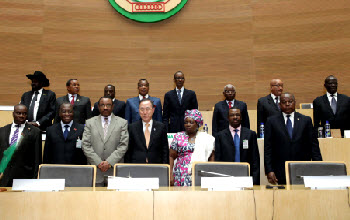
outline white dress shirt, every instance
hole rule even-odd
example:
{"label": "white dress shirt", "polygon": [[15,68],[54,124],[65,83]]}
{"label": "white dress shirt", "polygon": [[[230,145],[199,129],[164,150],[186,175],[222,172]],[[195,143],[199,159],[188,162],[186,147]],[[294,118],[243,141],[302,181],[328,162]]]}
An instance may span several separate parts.
{"label": "white dress shirt", "polygon": [[[140,101],[143,100],[143,96],[139,94],[139,99]],[[146,93],[145,98],[149,98],[149,95],[147,94]]]}
{"label": "white dress shirt", "polygon": [[[102,128],[104,128],[105,123],[105,119],[104,118],[106,117],[101,115]],[[108,116],[108,127],[110,125],[111,121],[111,116],[112,115]]]}
{"label": "white dress shirt", "polygon": [[61,123],[62,130],[64,134],[65,128],[66,130],[65,126],[68,125],[70,126],[67,128],[69,133],[70,131],[70,129],[73,123],[73,120],[70,120],[72,121],[68,124],[64,124],[62,121],[62,119],[60,123]]}
{"label": "white dress shirt", "polygon": [[[276,100],[276,96],[275,95],[271,93],[271,96],[275,104],[276,104],[275,100]],[[280,97],[277,97],[278,99],[278,103],[280,103]]]}
{"label": "white dress shirt", "polygon": [[[148,128],[148,129],[151,135],[151,133],[153,122],[152,118],[148,124],[150,125]],[[143,127],[143,131],[145,134],[146,126],[146,122],[142,121]]]}
{"label": "white dress shirt", "polygon": [[[234,98],[231,102],[232,104],[232,108],[234,105],[235,100]],[[230,101],[226,100],[227,105],[230,106],[229,103]]]}
{"label": "white dress shirt", "polygon": [[68,94],[69,100],[69,102],[71,102],[74,96],[74,102],[78,101],[77,100],[77,94]]}
{"label": "white dress shirt", "polygon": [[[33,122],[34,120],[36,123],[37,119],[37,114],[39,107],[40,97],[41,99],[43,89],[41,89],[37,91],[38,93],[37,98],[34,104],[33,118]],[[32,101],[35,96],[35,91],[32,96]]]}
{"label": "white dress shirt", "polygon": [[[11,126],[11,130],[9,138],[9,144],[11,143],[12,135],[13,137],[15,130],[18,129],[14,126],[18,124],[16,124],[13,122]],[[20,124],[18,135],[17,143],[19,141],[22,134],[23,130],[25,126],[25,124]]]}
{"label": "white dress shirt", "polygon": [[[290,117],[289,117],[291,121],[293,129],[294,127],[294,113],[296,112],[292,112],[290,115]],[[283,112],[282,113],[284,118],[285,124],[286,126],[287,120],[287,114]]]}
{"label": "white dress shirt", "polygon": [[[184,91],[184,86],[180,89],[181,93],[180,91],[181,96],[181,100],[182,99]],[[176,87],[176,94],[177,94],[179,89]]]}
{"label": "white dress shirt", "polygon": [[331,94],[327,92],[327,96],[331,107],[331,101],[334,96],[335,100],[337,101],[337,92],[333,94],[333,97],[332,96],[331,98]]}

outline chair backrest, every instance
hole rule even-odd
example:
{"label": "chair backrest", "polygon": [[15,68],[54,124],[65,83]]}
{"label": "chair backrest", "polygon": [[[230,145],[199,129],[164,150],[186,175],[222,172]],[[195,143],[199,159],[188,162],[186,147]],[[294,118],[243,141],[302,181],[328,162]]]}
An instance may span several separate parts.
{"label": "chair backrest", "polygon": [[201,177],[219,177],[220,175],[221,174],[231,176],[249,176],[250,174],[250,167],[249,163],[229,162],[194,162],[192,165],[192,186],[201,186]]}
{"label": "chair backrest", "polygon": [[170,186],[170,166],[166,164],[134,164],[123,163],[119,164],[115,164],[114,169],[114,176],[122,177],[143,178],[159,178],[159,186],[162,187],[166,187]]}
{"label": "chair backrest", "polygon": [[39,167],[38,179],[65,179],[65,187],[95,187],[96,175],[96,166],[92,165],[68,165],[48,164],[41,164]]}
{"label": "chair backrest", "polygon": [[329,176],[331,175],[336,176],[347,175],[346,166],[344,162],[319,161],[286,161],[285,165],[286,177],[286,183],[292,185],[300,185],[304,184],[303,176]]}
{"label": "chair backrest", "polygon": [[300,103],[300,109],[313,109],[313,107],[312,103]]}

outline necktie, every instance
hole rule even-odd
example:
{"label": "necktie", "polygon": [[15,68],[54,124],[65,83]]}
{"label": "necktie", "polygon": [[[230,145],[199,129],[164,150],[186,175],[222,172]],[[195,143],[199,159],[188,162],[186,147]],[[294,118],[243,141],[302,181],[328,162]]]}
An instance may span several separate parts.
{"label": "necktie", "polygon": [[278,101],[278,97],[276,95],[275,99],[275,103],[278,109],[280,110],[280,107]]}
{"label": "necktie", "polygon": [[331,102],[331,107],[334,114],[336,114],[337,106],[336,108],[337,102],[335,98],[333,93],[331,96],[332,97]]}
{"label": "necktie", "polygon": [[150,137],[150,133],[149,128],[150,124],[148,122],[146,125],[145,134],[144,132],[146,143],[147,149],[149,147]]}
{"label": "necktie", "polygon": [[234,139],[233,142],[234,140],[235,152],[235,162],[240,162],[240,138],[238,134],[239,129],[238,131],[238,129],[233,130],[235,131]]}
{"label": "necktie", "polygon": [[10,142],[10,146],[17,142],[18,138],[19,129],[19,125],[16,124],[15,126],[16,130],[15,130]]}
{"label": "necktie", "polygon": [[229,104],[229,108],[232,108],[232,102],[230,101],[227,103]]}
{"label": "necktie", "polygon": [[290,116],[292,115],[287,115],[287,119],[286,128],[288,133],[290,137],[291,139],[292,137],[292,133],[293,129],[291,119],[290,121]]}
{"label": "necktie", "polygon": [[65,129],[63,133],[64,139],[66,140],[68,136],[69,130],[68,132],[68,128],[71,126],[68,125],[63,126],[65,127]]}
{"label": "necktie", "polygon": [[108,117],[104,117],[104,138],[106,138],[108,130]]}
{"label": "necktie", "polygon": [[180,105],[181,103],[181,90],[177,90],[177,94]]}
{"label": "necktie", "polygon": [[74,100],[75,96],[73,94],[72,97],[71,104],[74,105]]}
{"label": "necktie", "polygon": [[35,95],[31,102],[28,113],[28,121],[31,122],[34,120],[34,112],[35,102],[37,101],[38,91],[35,91]]}

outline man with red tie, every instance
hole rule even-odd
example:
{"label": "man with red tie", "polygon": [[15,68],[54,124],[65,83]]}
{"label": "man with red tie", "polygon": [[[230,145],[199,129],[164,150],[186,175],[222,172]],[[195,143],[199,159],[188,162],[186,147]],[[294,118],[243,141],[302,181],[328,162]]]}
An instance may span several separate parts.
{"label": "man with red tie", "polygon": [[80,89],[80,85],[77,79],[69,79],[66,84],[66,86],[68,93],[66,96],[61,97],[57,98],[56,103],[56,114],[55,123],[59,123],[61,119],[60,120],[59,113],[59,108],[62,104],[66,102],[70,102],[73,106],[74,116],[73,121],[79,124],[85,124],[86,120],[92,117],[91,106],[91,102],[89,98],[87,97],[81,96],[79,95]]}
{"label": "man with red tie", "polygon": [[223,95],[225,96],[225,100],[219,102],[215,104],[212,121],[212,134],[215,138],[217,134],[217,133],[229,127],[229,121],[227,116],[230,108],[235,107],[239,109],[240,109],[242,119],[241,123],[242,127],[245,127],[250,129],[250,125],[249,118],[247,110],[247,106],[245,102],[241,101],[235,99],[236,93],[235,87],[231,84],[229,84],[224,87]]}

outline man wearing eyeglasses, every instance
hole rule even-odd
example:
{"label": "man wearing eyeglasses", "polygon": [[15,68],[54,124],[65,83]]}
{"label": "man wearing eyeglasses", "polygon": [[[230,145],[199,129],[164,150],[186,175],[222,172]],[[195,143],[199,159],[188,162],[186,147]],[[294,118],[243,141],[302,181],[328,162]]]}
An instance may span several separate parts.
{"label": "man wearing eyeglasses", "polygon": [[167,92],[164,97],[163,114],[163,122],[166,126],[169,133],[174,133],[184,131],[184,120],[185,110],[198,109],[198,103],[196,95],[194,91],[184,88],[185,79],[184,75],[181,71],[177,71],[174,75],[174,81],[176,88]]}
{"label": "man wearing eyeglasses", "polygon": [[267,120],[265,128],[264,151],[265,172],[269,183],[274,184],[286,184],[285,169],[285,161],[322,161],[322,157],[320,152],[318,139],[313,131],[312,121],[310,117],[301,114],[295,111],[295,99],[293,94],[287,93],[283,93],[279,104],[281,111],[279,114],[269,117]]}
{"label": "man wearing eyeglasses", "polygon": [[166,126],[162,123],[152,119],[155,109],[153,103],[150,99],[146,98],[141,100],[139,106],[140,120],[129,125],[129,145],[128,150],[125,156],[125,162],[130,163],[141,163],[164,164],[169,164],[169,148],[168,143]]}
{"label": "man wearing eyeglasses", "polygon": [[107,178],[104,177],[113,176],[113,166],[117,163],[123,162],[124,156],[127,150],[129,137],[127,126],[128,124],[126,120],[113,114],[112,111],[114,106],[110,96],[100,97],[99,106],[100,115],[87,120],[83,135],[82,144],[82,148],[89,164],[97,166],[97,171],[96,186],[105,186]]}
{"label": "man wearing eyeglasses", "polygon": [[270,82],[270,86],[271,94],[268,95],[259,99],[257,105],[257,132],[259,138],[260,136],[260,128],[259,130],[261,123],[262,123],[266,124],[267,118],[273,115],[279,114],[280,112],[279,101],[280,103],[280,97],[283,91],[283,84],[282,80],[278,79],[272,79]]}
{"label": "man wearing eyeglasses", "polygon": [[337,78],[330,74],[325,80],[324,86],[328,92],[324,95],[316,98],[313,102],[313,108],[314,126],[315,128],[322,127],[326,124],[326,120],[330,123],[331,129],[341,129],[342,136],[344,136],[344,130],[350,130],[350,100],[348,96],[341,94],[337,94],[337,89],[338,85]]}
{"label": "man wearing eyeglasses", "polygon": [[215,138],[220,131],[224,130],[229,127],[229,121],[227,116],[230,108],[235,107],[239,109],[240,109],[241,115],[241,126],[250,129],[250,125],[249,116],[247,110],[247,105],[245,102],[241,101],[235,99],[236,93],[235,87],[231,84],[227,84],[224,88],[223,94],[225,98],[226,99],[215,104],[212,121],[212,134]]}

